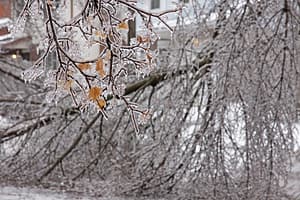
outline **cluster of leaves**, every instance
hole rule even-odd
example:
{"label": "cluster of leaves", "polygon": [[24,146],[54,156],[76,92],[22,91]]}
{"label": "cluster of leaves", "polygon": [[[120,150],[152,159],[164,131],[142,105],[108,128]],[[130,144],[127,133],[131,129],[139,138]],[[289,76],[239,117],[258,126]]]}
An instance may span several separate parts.
{"label": "cluster of leaves", "polygon": [[[24,72],[24,80],[26,81],[35,79],[45,72],[48,77],[46,81],[48,86],[51,82],[54,91],[49,94],[51,101],[61,97],[65,92],[69,93],[73,101],[74,106],[81,110],[87,110],[91,103],[97,106],[99,111],[107,118],[106,110],[108,105],[107,101],[113,98],[121,99],[127,107],[131,115],[133,123],[138,133],[138,126],[135,118],[137,113],[141,115],[149,114],[148,110],[141,110],[133,103],[129,102],[125,94],[125,85],[128,74],[132,73],[148,75],[150,71],[155,68],[156,63],[154,52],[150,48],[157,40],[158,38],[152,27],[151,18],[155,18],[160,21],[164,22],[162,17],[167,14],[176,11],[176,9],[157,14],[151,13],[136,7],[136,1],[85,1],[76,3],[81,3],[82,9],[74,16],[59,15],[56,11],[59,10],[60,13],[67,13],[75,7],[64,1],[59,3],[55,1],[39,1],[27,0],[19,20],[23,20],[27,16],[33,15],[30,13],[39,13],[46,16],[44,21],[45,33],[44,45],[41,50],[43,52],[40,57],[35,63],[33,67]],[[133,21],[135,17],[140,17],[143,21],[144,31],[129,43],[127,36],[130,21]],[[50,71],[47,65],[47,56],[54,51],[58,61],[53,71]],[[121,13],[120,10],[125,10],[125,13]],[[92,48],[93,52],[89,51],[88,48]],[[87,55],[86,51],[94,56]],[[169,30],[173,30],[166,24]]]}

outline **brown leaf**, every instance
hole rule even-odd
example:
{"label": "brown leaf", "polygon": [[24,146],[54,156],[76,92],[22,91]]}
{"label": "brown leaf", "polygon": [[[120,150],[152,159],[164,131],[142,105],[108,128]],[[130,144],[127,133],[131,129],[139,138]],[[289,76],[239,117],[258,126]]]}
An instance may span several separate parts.
{"label": "brown leaf", "polygon": [[99,38],[103,40],[106,39],[107,35],[107,34],[102,31],[98,31],[98,29],[95,33],[96,36],[99,37],[101,37]]}
{"label": "brown leaf", "polygon": [[99,98],[97,101],[97,104],[100,109],[102,109],[106,106],[106,102],[103,98]]}
{"label": "brown leaf", "polygon": [[78,66],[79,69],[83,71],[86,70],[90,69],[91,67],[89,63],[79,63]]}
{"label": "brown leaf", "polygon": [[126,22],[122,21],[122,22],[118,24],[117,28],[121,30],[128,30],[129,28],[128,24]]}
{"label": "brown leaf", "polygon": [[146,36],[143,37],[143,36],[138,35],[136,39],[138,43],[149,43],[150,41],[150,37]]}
{"label": "brown leaf", "polygon": [[102,93],[102,89],[100,87],[94,86],[96,87],[92,87],[89,91],[89,96],[88,94],[89,99],[93,100],[97,100],[98,98]]}
{"label": "brown leaf", "polygon": [[99,58],[96,63],[96,70],[100,76],[100,77],[104,78],[102,77],[105,77],[106,74],[104,68],[104,63],[102,58]]}

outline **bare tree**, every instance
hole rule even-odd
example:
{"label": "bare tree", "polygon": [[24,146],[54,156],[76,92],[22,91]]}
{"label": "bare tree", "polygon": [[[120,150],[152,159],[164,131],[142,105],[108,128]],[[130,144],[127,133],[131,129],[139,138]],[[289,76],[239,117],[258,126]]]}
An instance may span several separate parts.
{"label": "bare tree", "polygon": [[[4,180],[40,181],[41,183],[60,182],[73,183],[68,186],[80,190],[81,184],[88,182],[96,188],[117,194],[158,196],[169,195],[184,199],[280,199],[284,197],[282,189],[289,167],[290,156],[294,149],[293,123],[296,119],[297,92],[299,57],[299,3],[292,0],[272,0],[192,1],[188,10],[180,7],[176,27],[172,28],[165,24],[166,28],[174,32],[167,58],[168,62],[159,62],[151,48],[155,35],[152,17],[164,22],[162,16],[172,11],[156,14],[145,11],[130,1],[88,1],[83,4],[83,10],[68,22],[60,22],[53,14],[53,1],[27,1],[24,11],[29,10],[34,3],[45,6],[46,20],[47,45],[43,55],[30,70],[25,71],[25,79],[37,79],[24,87],[18,76],[7,69],[0,70],[11,78],[8,93],[24,88],[28,91],[18,98],[10,96],[1,100],[1,109],[8,108],[18,113],[18,118],[10,121],[14,124],[1,133],[1,145],[7,149],[1,156],[1,173]],[[144,20],[145,34],[137,36],[134,44],[126,45],[122,38],[122,32],[128,29],[127,21],[132,18],[120,16],[118,8],[127,8],[133,16],[138,15]],[[97,59],[84,60],[77,51],[82,49],[76,40],[79,33],[87,44],[91,42],[99,43],[100,49]],[[58,66],[54,71],[48,70],[43,62],[52,50],[57,54]],[[135,75],[140,73],[144,76],[138,79]],[[45,78],[46,88],[40,83]]]}

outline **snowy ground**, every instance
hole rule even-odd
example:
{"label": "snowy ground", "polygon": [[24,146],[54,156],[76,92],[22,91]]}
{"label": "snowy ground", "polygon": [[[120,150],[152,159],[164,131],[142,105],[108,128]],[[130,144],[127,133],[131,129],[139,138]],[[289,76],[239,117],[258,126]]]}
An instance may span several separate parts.
{"label": "snowy ground", "polygon": [[[84,196],[75,195],[64,193],[61,192],[57,193],[53,191],[42,189],[44,190],[38,189],[19,188],[11,187],[0,187],[0,200],[95,200],[95,198]],[[103,200],[107,200],[109,199],[105,199],[100,198]]]}
{"label": "snowy ground", "polygon": [[[60,191],[56,192],[51,190],[43,189],[22,188],[12,187],[3,187],[2,188],[0,184],[0,200],[126,200],[121,198],[111,197],[107,197],[95,198],[87,196],[82,195],[78,195],[67,193]],[[287,183],[285,187],[286,192],[295,199],[300,199],[300,124],[299,122],[295,135],[297,139],[298,144],[297,148],[298,152],[293,158],[293,163],[292,167],[291,172],[288,177]],[[0,116],[0,130],[5,128],[5,124],[10,124],[5,119]]]}
{"label": "snowy ground", "polygon": [[[110,197],[111,196],[105,197],[92,197],[85,195],[66,193],[65,193],[61,191],[56,192],[51,190],[43,189],[21,188],[4,186],[4,187],[0,185],[0,200],[137,200],[134,198],[130,198]],[[154,199],[150,199],[148,200],[152,200]]]}
{"label": "snowy ground", "polygon": [[286,187],[285,188],[288,194],[295,198],[296,200],[300,199],[300,150],[297,155],[293,158],[293,164],[291,170],[291,174],[289,174]]}

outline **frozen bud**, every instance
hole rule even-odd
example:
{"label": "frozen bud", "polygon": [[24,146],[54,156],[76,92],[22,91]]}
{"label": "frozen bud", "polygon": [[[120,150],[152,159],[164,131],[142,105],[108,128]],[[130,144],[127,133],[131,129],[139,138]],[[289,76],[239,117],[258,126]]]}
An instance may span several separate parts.
{"label": "frozen bud", "polygon": [[136,38],[130,38],[130,45],[134,46],[134,45],[138,44],[138,42]]}
{"label": "frozen bud", "polygon": [[136,16],[136,12],[131,10],[127,12],[126,15],[129,20],[134,20]]}
{"label": "frozen bud", "polygon": [[49,39],[47,38],[45,38],[39,42],[38,49],[43,51],[47,49],[49,45]]}
{"label": "frozen bud", "polygon": [[153,44],[158,40],[160,39],[158,35],[156,33],[152,32],[150,36],[151,43]]}
{"label": "frozen bud", "polygon": [[35,17],[39,15],[39,5],[37,1],[34,1],[31,5],[29,11],[29,15],[34,18]]}
{"label": "frozen bud", "polygon": [[57,105],[60,100],[64,97],[65,93],[65,91],[58,89],[60,90],[52,91],[52,90],[47,93],[45,98],[45,102],[46,104],[50,104],[55,103]]}
{"label": "frozen bud", "polygon": [[124,95],[126,87],[126,85],[124,84],[120,84],[116,86],[117,90],[117,95],[121,96]]}
{"label": "frozen bud", "polygon": [[152,115],[150,110],[147,110],[141,113],[140,114],[138,120],[139,124],[146,124],[148,120],[149,121],[151,119],[151,115]]}
{"label": "frozen bud", "polygon": [[52,71],[48,71],[46,74],[46,77],[44,81],[44,87],[53,87],[55,85],[56,81],[56,71],[54,70],[50,70]]}
{"label": "frozen bud", "polygon": [[55,91],[50,91],[46,94],[45,99],[45,103],[49,104],[53,102],[55,97]]}
{"label": "frozen bud", "polygon": [[34,80],[43,74],[44,70],[42,70],[38,68],[33,67],[28,69],[24,71],[23,71],[21,75],[23,80],[26,82],[24,83],[29,82],[30,82]]}

